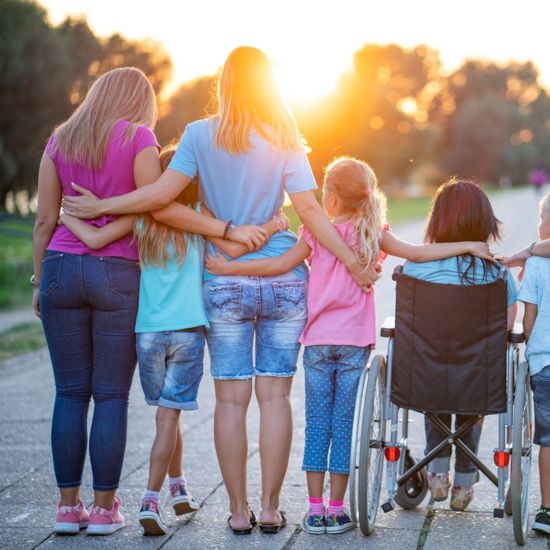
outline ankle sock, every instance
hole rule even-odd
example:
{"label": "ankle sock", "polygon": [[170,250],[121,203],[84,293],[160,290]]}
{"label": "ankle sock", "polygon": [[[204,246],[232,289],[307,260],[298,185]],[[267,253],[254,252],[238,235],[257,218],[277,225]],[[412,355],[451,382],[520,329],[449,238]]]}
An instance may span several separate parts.
{"label": "ankle sock", "polygon": [[169,485],[186,485],[186,480],[185,478],[182,474],[181,476],[173,477],[168,477],[168,481]]}
{"label": "ankle sock", "polygon": [[142,496],[142,502],[146,500],[149,500],[154,502],[158,505],[159,501],[160,492],[158,491],[147,490],[149,489],[145,490]]}
{"label": "ankle sock", "polygon": [[344,500],[329,500],[329,504],[327,512],[330,515],[338,514],[344,507]]}
{"label": "ankle sock", "polygon": [[325,511],[324,502],[323,497],[308,497],[308,513],[310,516],[315,515],[324,515]]}

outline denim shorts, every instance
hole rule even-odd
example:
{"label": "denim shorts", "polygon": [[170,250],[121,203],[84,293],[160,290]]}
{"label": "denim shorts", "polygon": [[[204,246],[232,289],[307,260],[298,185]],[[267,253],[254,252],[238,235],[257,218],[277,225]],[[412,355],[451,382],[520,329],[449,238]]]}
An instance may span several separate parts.
{"label": "denim shorts", "polygon": [[534,443],[543,447],[550,447],[550,365],[545,367],[535,375],[530,378],[531,388],[533,392],[535,423]]}
{"label": "denim shorts", "polygon": [[197,397],[199,387],[203,374],[203,362],[205,338],[204,330],[197,332],[170,331],[146,333],[138,333],[136,344],[139,368],[140,378],[146,402],[151,405],[183,410],[194,410],[198,408]]}
{"label": "denim shorts", "polygon": [[299,278],[291,272],[282,276],[268,277],[223,276],[204,283],[204,301],[210,328],[206,331],[211,363],[211,374],[214,379],[249,379],[255,376],[292,377],[296,370],[297,357],[300,347],[298,340],[306,321],[307,281]]}

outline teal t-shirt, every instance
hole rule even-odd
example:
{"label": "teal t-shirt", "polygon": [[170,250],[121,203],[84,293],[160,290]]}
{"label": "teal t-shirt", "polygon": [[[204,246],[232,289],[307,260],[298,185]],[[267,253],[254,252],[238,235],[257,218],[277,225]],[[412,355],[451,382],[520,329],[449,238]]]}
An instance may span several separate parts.
{"label": "teal t-shirt", "polygon": [[[498,276],[499,270],[501,266],[492,265],[484,271],[483,260],[475,257],[475,269],[471,269],[467,274],[471,283],[465,282],[461,279],[461,273],[465,272],[469,264],[469,258],[460,256],[444,259],[419,263],[406,261],[404,265],[404,274],[416,278],[440,284],[450,284],[454,285],[471,284],[481,285],[490,283],[495,281]],[[517,300],[517,288],[513,277],[508,270],[507,285],[508,307],[512,306]]]}
{"label": "teal t-shirt", "polygon": [[527,260],[518,298],[520,301],[535,304],[537,308],[537,315],[533,329],[526,346],[526,357],[529,363],[530,373],[532,377],[550,364],[550,259],[541,257],[532,257]]}
{"label": "teal t-shirt", "polygon": [[[198,173],[200,179],[199,192],[201,200],[218,219],[225,221],[233,220],[236,225],[249,224],[260,225],[269,221],[282,207],[286,193],[291,194],[316,189],[317,185],[305,151],[286,151],[278,150],[253,129],[250,134],[252,148],[245,153],[235,155],[215,146],[214,134],[217,117],[193,122],[187,126],[168,168],[182,173],[193,179]],[[280,256],[295,245],[297,238],[290,230],[274,234],[265,246],[258,251],[246,254],[232,261],[242,261]],[[307,278],[307,268],[302,264],[293,269],[297,276]],[[215,277],[205,271],[205,279]]]}
{"label": "teal t-shirt", "polygon": [[204,239],[199,235],[191,235],[184,233],[187,250],[184,262],[180,263],[174,253],[173,247],[170,243],[166,244],[169,256],[166,266],[160,267],[152,265],[142,265],[139,295],[139,305],[135,329],[136,333],[169,331],[200,326],[208,326],[202,295],[204,254],[205,244]]}

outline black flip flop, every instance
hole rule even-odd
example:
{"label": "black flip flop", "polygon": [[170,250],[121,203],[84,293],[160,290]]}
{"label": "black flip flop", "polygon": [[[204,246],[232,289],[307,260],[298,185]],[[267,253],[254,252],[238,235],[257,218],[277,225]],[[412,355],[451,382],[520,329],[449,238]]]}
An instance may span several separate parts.
{"label": "black flip flop", "polygon": [[250,511],[250,527],[244,528],[236,528],[232,527],[230,521],[233,516],[229,516],[227,520],[228,525],[235,535],[251,535],[253,527],[257,525],[257,520],[255,515],[253,511]]}
{"label": "black flip flop", "polygon": [[282,519],[280,523],[276,524],[271,524],[259,523],[260,530],[264,533],[269,534],[274,534],[278,533],[281,529],[285,527],[287,523],[286,512],[280,510],[280,514]]}

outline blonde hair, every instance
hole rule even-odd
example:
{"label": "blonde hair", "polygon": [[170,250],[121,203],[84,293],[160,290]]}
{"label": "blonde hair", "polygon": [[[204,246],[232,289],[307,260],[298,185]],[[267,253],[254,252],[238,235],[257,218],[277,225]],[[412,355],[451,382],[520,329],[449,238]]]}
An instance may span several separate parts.
{"label": "blonde hair", "polygon": [[272,65],[265,54],[259,49],[252,47],[239,47],[232,51],[224,64],[218,83],[218,92],[219,112],[216,118],[215,145],[235,155],[248,151],[252,146],[250,139],[250,132],[253,128],[264,138],[278,148],[284,150],[306,150],[305,142],[299,131],[293,115],[280,91]]}
{"label": "blonde hair", "polygon": [[340,157],[332,162],[326,169],[324,184],[350,211],[355,213],[355,227],[356,245],[360,261],[364,265],[368,265],[372,262],[378,260],[383,229],[386,222],[386,198],[379,188],[375,173],[367,163],[351,157]]}
{"label": "blonde hair", "polygon": [[118,120],[127,120],[130,124],[126,136],[127,140],[131,140],[140,124],[152,128],[156,125],[157,115],[155,94],[151,84],[143,72],[135,67],[124,67],[111,70],[101,76],[91,87],[82,103],[67,120],[57,128],[54,149],[58,151],[69,161],[95,168],[102,168],[104,161],[105,153],[112,129]]}
{"label": "blonde hair", "polygon": [[[178,258],[179,266],[184,263],[187,250],[186,235],[181,231],[156,221],[150,213],[144,213],[136,225],[135,233],[138,238],[138,246],[141,265],[147,264],[162,267],[166,266],[169,256],[168,244],[172,244],[174,256]],[[198,201],[198,186],[195,180],[190,182],[176,200],[182,204],[194,206]],[[170,144],[161,151],[159,159],[162,171],[166,170],[176,150],[176,144]],[[187,239],[194,239],[195,235],[187,233]]]}
{"label": "blonde hair", "polygon": [[550,193],[547,193],[541,200],[539,205],[541,213],[544,210],[548,210],[550,213]]}

